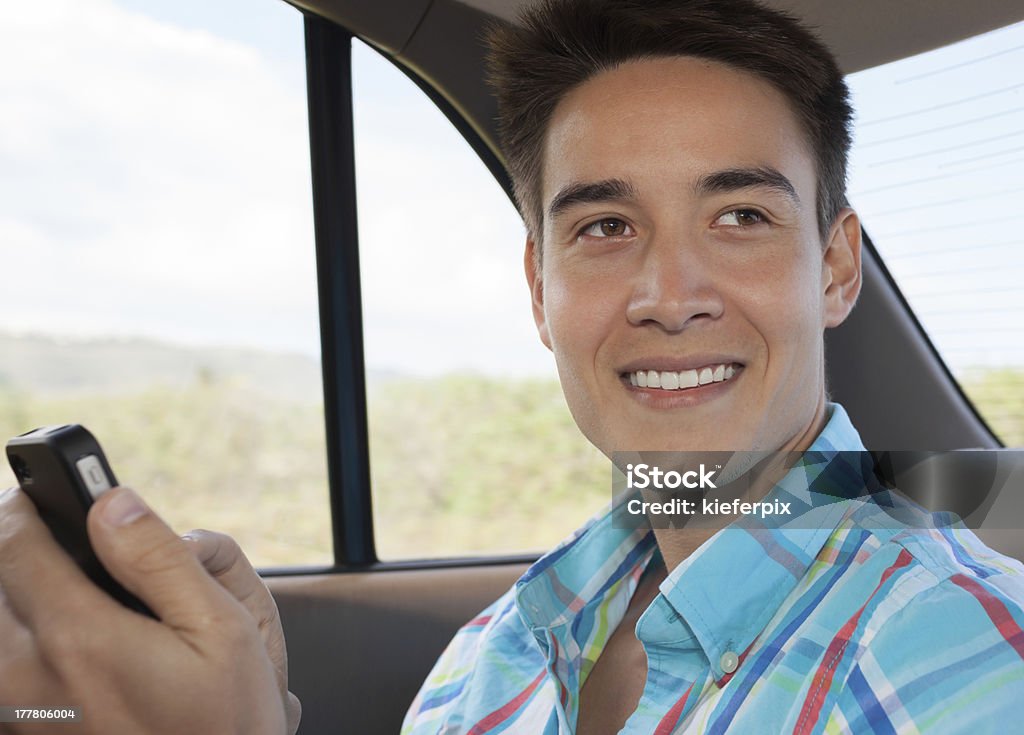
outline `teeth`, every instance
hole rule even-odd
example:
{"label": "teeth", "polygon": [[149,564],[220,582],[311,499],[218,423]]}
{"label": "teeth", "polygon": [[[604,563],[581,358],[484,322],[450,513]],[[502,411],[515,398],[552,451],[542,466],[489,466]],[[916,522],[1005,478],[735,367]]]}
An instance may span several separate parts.
{"label": "teeth", "polygon": [[729,380],[736,374],[737,370],[732,364],[719,364],[703,367],[698,370],[694,369],[677,372],[669,371],[639,370],[629,374],[629,380],[631,385],[642,388],[659,388],[665,390],[680,390]]}

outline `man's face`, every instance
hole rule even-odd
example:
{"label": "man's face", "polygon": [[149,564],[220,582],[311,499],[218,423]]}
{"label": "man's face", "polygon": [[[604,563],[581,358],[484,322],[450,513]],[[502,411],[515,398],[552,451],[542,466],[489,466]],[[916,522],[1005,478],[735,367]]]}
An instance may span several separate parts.
{"label": "man's face", "polygon": [[843,322],[859,291],[859,223],[845,210],[823,246],[817,226],[814,161],[796,118],[781,93],[752,75],[685,56],[630,62],[587,81],[560,102],[550,123],[543,153],[543,263],[539,278],[532,267],[533,242],[528,243],[526,262],[541,339],[553,350],[569,407],[585,435],[606,454],[622,450],[803,449],[822,428],[824,413],[823,329]]}

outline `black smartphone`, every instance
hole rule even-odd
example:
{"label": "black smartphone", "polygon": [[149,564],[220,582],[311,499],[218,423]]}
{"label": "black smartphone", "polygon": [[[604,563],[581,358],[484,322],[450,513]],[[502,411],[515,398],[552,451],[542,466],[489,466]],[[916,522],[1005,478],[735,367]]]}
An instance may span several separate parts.
{"label": "black smartphone", "polygon": [[8,460],[21,488],[35,504],[42,519],[58,542],[93,582],[127,607],[155,618],[149,608],[112,578],[93,552],[86,529],[86,515],[93,502],[104,492],[116,486],[117,480],[98,442],[88,430],[77,424],[42,427],[10,439],[6,446]]}

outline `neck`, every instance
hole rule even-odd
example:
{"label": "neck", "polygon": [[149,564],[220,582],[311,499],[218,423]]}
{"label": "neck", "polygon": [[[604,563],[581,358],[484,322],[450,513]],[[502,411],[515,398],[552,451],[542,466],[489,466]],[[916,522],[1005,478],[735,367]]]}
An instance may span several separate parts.
{"label": "neck", "polygon": [[[732,518],[706,518],[694,517],[684,528],[655,528],[654,532],[656,541],[669,573],[703,544],[732,521]],[[823,392],[816,407],[812,421],[807,424],[806,428],[781,446],[778,451],[783,452],[802,452],[810,446],[822,431],[826,422],[826,400]],[[773,480],[757,490],[755,500],[762,498],[775,485]]]}

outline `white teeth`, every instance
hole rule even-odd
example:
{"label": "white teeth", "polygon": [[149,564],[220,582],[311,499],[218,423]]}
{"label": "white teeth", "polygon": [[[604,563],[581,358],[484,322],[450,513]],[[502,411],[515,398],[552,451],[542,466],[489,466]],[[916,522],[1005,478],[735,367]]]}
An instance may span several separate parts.
{"label": "white teeth", "polygon": [[629,381],[632,386],[643,388],[659,388],[665,390],[675,390],[686,389],[729,380],[736,374],[737,370],[732,364],[719,364],[698,369],[685,370],[677,372],[671,371],[640,370],[629,373]]}

